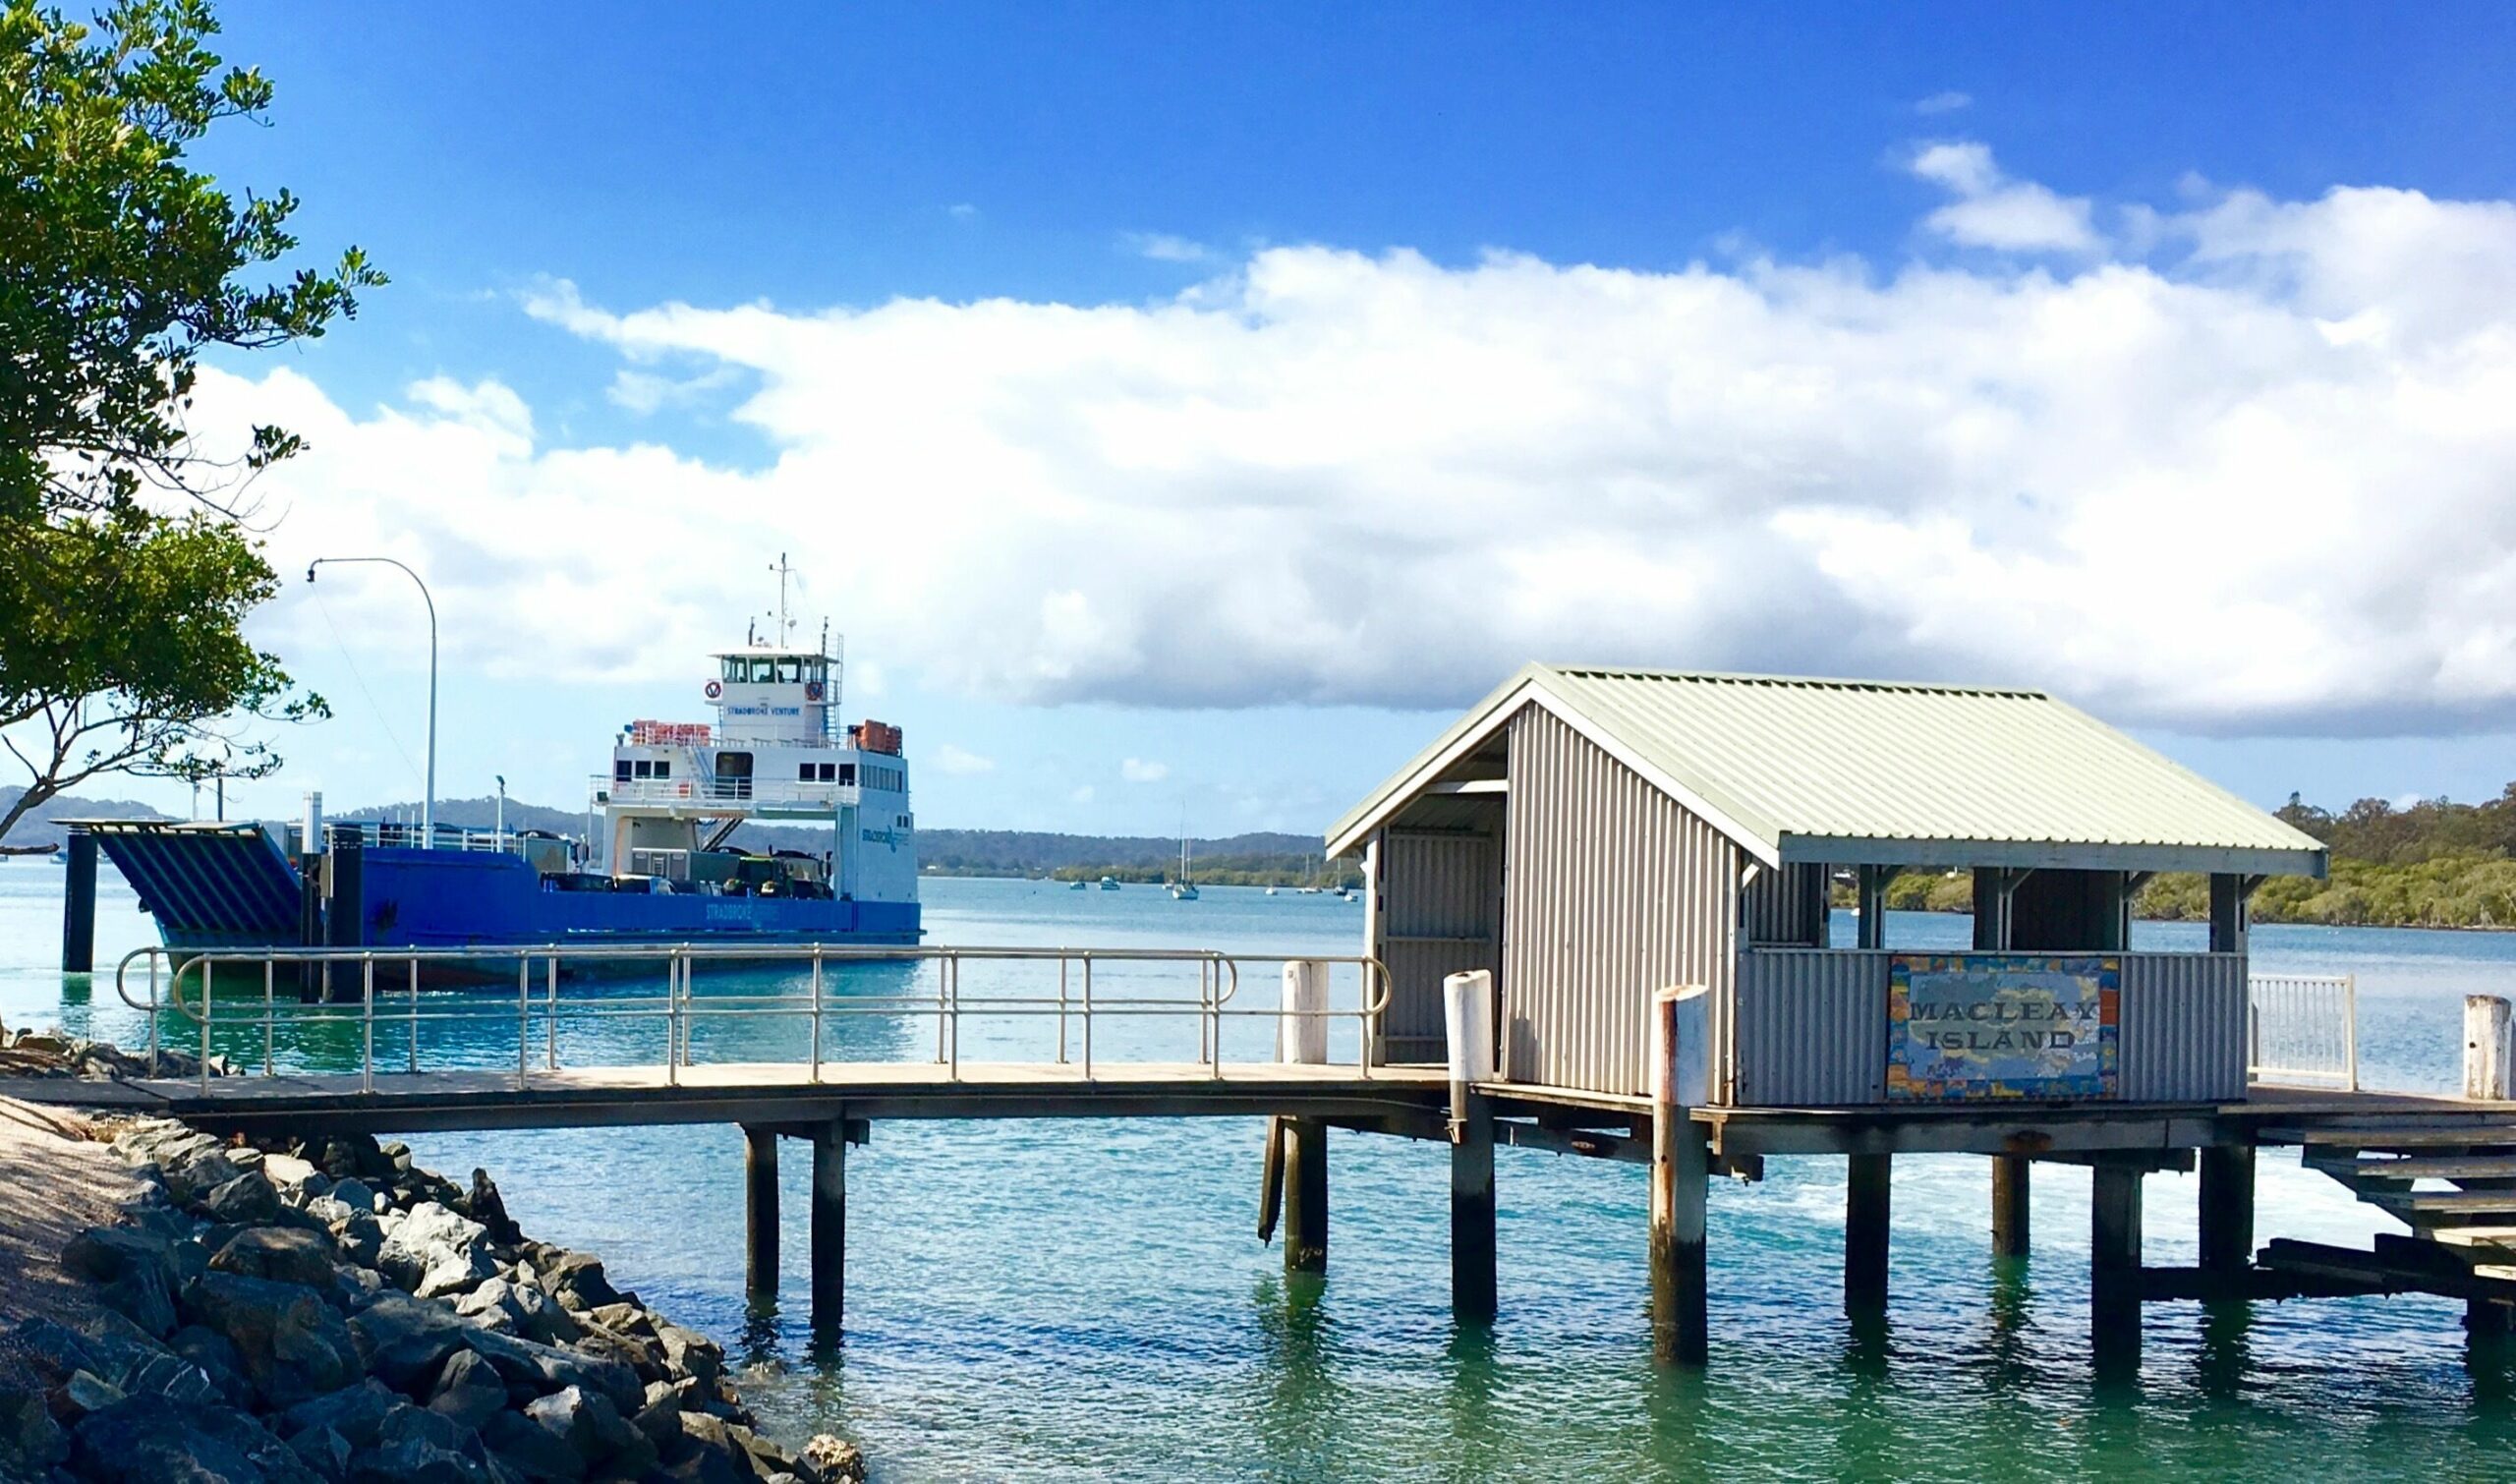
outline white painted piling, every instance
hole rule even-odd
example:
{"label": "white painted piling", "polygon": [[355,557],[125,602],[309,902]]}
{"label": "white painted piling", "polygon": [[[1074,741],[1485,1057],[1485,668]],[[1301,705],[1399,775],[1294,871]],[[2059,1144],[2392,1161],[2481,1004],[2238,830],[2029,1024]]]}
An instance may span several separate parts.
{"label": "white painted piling", "polygon": [[1496,1043],[1493,975],[1485,969],[1448,975],[1442,983],[1451,1101],[1451,1116],[1454,1133],[1467,1117],[1472,1085],[1496,1079]]}
{"label": "white painted piling", "polygon": [[2516,1021],[2511,1020],[2511,1003],[2506,998],[2490,996],[2467,996],[2465,1002],[2464,1095],[2467,1099],[2501,1101],[2511,1098],[2511,1069],[2516,1067]]}

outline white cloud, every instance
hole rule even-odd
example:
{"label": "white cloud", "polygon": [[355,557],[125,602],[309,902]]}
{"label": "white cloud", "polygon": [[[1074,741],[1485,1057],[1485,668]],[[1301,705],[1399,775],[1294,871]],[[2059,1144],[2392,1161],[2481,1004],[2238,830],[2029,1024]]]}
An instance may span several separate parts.
{"label": "white cloud", "polygon": [[2064,198],[2038,183],[2014,181],[2001,174],[1988,147],[1973,141],[1927,144],[1916,151],[1908,165],[1914,175],[1947,189],[1957,200],[1930,214],[1925,225],[1955,243],[2009,252],[2093,253],[2103,245],[2091,224],[2091,203],[2085,198]]}
{"label": "white cloud", "polygon": [[[860,656],[936,687],[1016,704],[1457,706],[1530,657],[2045,683],[2118,720],[2209,731],[2464,728],[2516,723],[2516,206],[2350,188],[2299,202],[2238,192],[2159,206],[2139,257],[2095,243],[2086,260],[1702,265],[1646,273],[1500,255],[1458,265],[1308,247],[1270,249],[1170,301],[1100,306],[914,300],[810,314],[759,305],[602,312],[554,284],[532,312],[646,365],[736,374],[735,418],[770,456],[730,468],[649,442],[569,449],[540,441],[522,400],[497,382],[424,381],[396,408],[346,412],[296,371],[202,376],[202,425],[278,421],[314,443],[264,486],[282,572],[318,552],[384,551],[420,564],[435,586],[451,668],[681,682],[763,602],[759,569],[787,550]],[[325,601],[402,649],[411,595],[347,573]],[[1930,176],[1971,200],[2018,190],[1981,150],[1935,156]],[[330,645],[303,600],[283,596],[261,623],[269,643]]]}
{"label": "white cloud", "polygon": [[1122,761],[1121,775],[1126,781],[1134,783],[1149,783],[1161,781],[1169,775],[1170,770],[1167,764],[1130,757]]}
{"label": "white cloud", "polygon": [[1914,105],[1914,111],[1917,114],[1928,116],[1940,115],[1960,111],[1970,107],[1973,101],[1970,94],[1957,90],[1945,90],[1916,101]]}
{"label": "white cloud", "polygon": [[957,745],[946,742],[936,747],[925,756],[929,765],[944,773],[957,775],[981,774],[994,771],[996,765],[993,760]]}
{"label": "white cloud", "polygon": [[1069,796],[1071,802],[1079,805],[1092,803],[1096,796],[1096,790],[1092,785],[1086,784],[1079,786],[1072,790]]}
{"label": "white cloud", "polygon": [[1195,263],[1209,261],[1215,257],[1213,251],[1204,245],[1176,235],[1161,233],[1125,233],[1120,236],[1120,245],[1126,251],[1153,260],[1182,263]]}
{"label": "white cloud", "polygon": [[946,214],[958,221],[966,222],[976,219],[980,213],[976,205],[969,202],[958,202],[945,207]]}

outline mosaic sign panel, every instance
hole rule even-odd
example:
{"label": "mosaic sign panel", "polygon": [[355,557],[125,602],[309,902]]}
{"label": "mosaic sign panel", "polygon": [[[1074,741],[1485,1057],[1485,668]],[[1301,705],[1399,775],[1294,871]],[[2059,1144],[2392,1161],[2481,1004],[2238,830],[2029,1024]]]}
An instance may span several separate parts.
{"label": "mosaic sign panel", "polygon": [[1890,1100],[1946,1101],[2106,1098],[2116,1095],[2121,961],[2117,956],[1965,953],[1891,956],[1886,1092]]}

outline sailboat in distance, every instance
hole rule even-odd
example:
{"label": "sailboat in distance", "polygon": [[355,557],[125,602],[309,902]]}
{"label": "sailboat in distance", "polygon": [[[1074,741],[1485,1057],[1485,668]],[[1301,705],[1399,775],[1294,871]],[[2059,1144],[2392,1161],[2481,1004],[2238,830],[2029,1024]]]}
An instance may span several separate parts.
{"label": "sailboat in distance", "polygon": [[1170,887],[1170,893],[1174,900],[1196,900],[1200,894],[1191,878],[1192,853],[1183,814],[1182,831],[1178,861],[1178,875]]}

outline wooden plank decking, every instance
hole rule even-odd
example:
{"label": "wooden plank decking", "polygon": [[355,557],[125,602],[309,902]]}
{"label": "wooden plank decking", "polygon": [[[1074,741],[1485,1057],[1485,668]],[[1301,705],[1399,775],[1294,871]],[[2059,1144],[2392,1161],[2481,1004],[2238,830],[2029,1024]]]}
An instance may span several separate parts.
{"label": "wooden plank decking", "polygon": [[1195,1063],[1104,1063],[1087,1079],[1077,1063],[963,1063],[956,1076],[933,1062],[823,1063],[818,1082],[798,1063],[716,1063],[683,1067],[671,1081],[660,1066],[532,1070],[521,1085],[513,1069],[419,1073],[378,1071],[369,1092],[358,1074],[214,1078],[206,1091],[192,1079],[108,1082],[42,1079],[0,1080],[0,1095],[39,1104],[74,1105],[178,1116],[222,1129],[384,1132],[723,1122],[804,1124],[840,1118],[1255,1115],[1273,1113],[1350,1119],[1420,1115],[1446,1100],[1446,1084],[1437,1071],[1383,1067],[1362,1078],[1352,1066],[1251,1063],[1215,1068]]}

